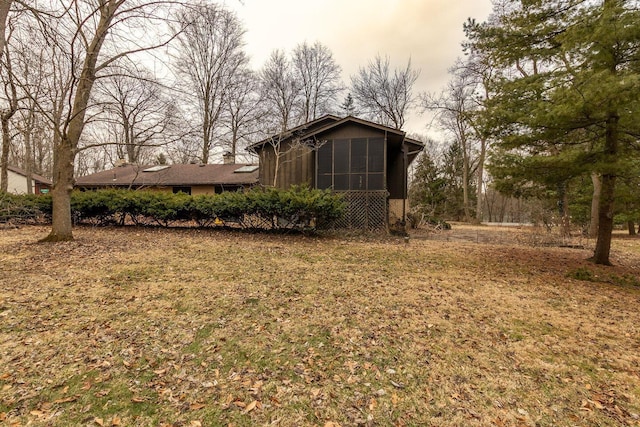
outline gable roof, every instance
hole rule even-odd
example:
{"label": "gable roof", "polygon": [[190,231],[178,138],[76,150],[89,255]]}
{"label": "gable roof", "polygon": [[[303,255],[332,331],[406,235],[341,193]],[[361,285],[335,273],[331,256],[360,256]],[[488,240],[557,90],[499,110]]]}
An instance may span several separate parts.
{"label": "gable roof", "polygon": [[173,165],[127,165],[77,178],[76,185],[81,187],[102,186],[185,186],[212,185],[250,185],[258,183],[258,165],[244,164],[175,164]]}
{"label": "gable roof", "polygon": [[252,151],[256,148],[264,145],[273,140],[284,140],[295,135],[304,135],[316,129],[341,120],[339,117],[328,114],[321,117],[287,130],[283,132],[272,135],[247,147],[247,151]]}
{"label": "gable roof", "polygon": [[349,115],[345,117],[341,118],[331,115],[327,115],[320,118],[296,127],[284,133],[273,135],[249,146],[247,149],[252,151],[259,147],[263,146],[272,140],[277,139],[283,140],[295,136],[307,139],[320,134],[349,123],[353,123],[372,128],[394,135],[397,142],[410,144],[414,147],[409,151],[421,151],[424,147],[423,143],[414,139],[406,137],[406,133],[402,130],[393,128],[377,123]]}
{"label": "gable roof", "polygon": [[[31,176],[34,181],[45,184],[49,185],[53,185],[52,181],[51,180],[40,175],[39,174],[31,173]],[[17,167],[9,165],[7,168],[8,170],[13,172],[19,175],[26,177],[27,173],[24,169]]]}

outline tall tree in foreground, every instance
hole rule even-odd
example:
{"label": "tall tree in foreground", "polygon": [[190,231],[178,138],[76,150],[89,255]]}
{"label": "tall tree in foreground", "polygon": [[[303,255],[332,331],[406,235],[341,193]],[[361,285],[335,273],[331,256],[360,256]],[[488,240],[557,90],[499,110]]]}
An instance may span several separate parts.
{"label": "tall tree in foreground", "polygon": [[[589,2],[582,0],[513,1],[513,6],[484,24],[468,23],[466,29],[470,48],[481,53],[501,69],[502,76],[493,87],[496,93],[487,111],[495,130],[498,146],[504,153],[525,158],[539,156],[568,158],[564,154],[567,148],[579,146],[580,150],[569,163],[574,175],[600,173],[602,186],[598,212],[599,224],[594,260],[597,264],[610,264],[610,253],[613,224],[616,179],[626,162],[639,156],[637,141],[640,106],[640,12],[636,2],[620,0]],[[559,162],[558,167],[566,167],[566,162]]]}
{"label": "tall tree in foreground", "polygon": [[54,131],[53,187],[52,191],[53,205],[53,219],[51,233],[43,240],[50,241],[73,240],[70,203],[74,180],[74,169],[75,159],[86,122],[92,92],[96,79],[114,63],[126,56],[165,44],[170,39],[161,37],[158,44],[144,45],[146,39],[139,31],[149,28],[154,19],[160,24],[167,22],[159,15],[163,2],[154,2],[115,0],[76,0],[51,4],[58,9],[39,16],[43,49],[48,49],[52,67],[51,78],[56,82],[49,91],[50,105],[37,107],[46,117]]}
{"label": "tall tree in foreground", "polygon": [[361,67],[356,75],[351,77],[351,93],[360,110],[366,117],[396,129],[402,129],[407,115],[414,106],[416,99],[413,93],[413,86],[421,71],[413,69],[410,59],[404,68],[391,69],[389,57],[382,57],[378,55],[365,67]]}

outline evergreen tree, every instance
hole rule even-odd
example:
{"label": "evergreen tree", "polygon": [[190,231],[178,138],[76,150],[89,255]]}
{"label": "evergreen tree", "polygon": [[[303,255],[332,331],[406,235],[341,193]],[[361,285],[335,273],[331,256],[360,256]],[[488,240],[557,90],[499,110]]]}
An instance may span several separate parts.
{"label": "evergreen tree", "polygon": [[446,184],[445,180],[442,176],[441,172],[430,154],[424,151],[417,160],[413,179],[411,184],[409,197],[411,202],[411,206],[413,210],[429,219],[437,219],[441,217],[446,200],[446,196],[445,192]]}
{"label": "evergreen tree", "polygon": [[[442,168],[442,176],[444,183],[444,189],[445,199],[442,211],[443,216],[447,219],[458,221],[468,220],[465,209],[463,169],[466,167],[463,155],[463,150],[460,144],[456,141],[449,145],[443,155]],[[470,197],[470,205],[474,205],[476,201],[472,199],[475,194],[475,186],[473,182],[468,182],[468,193]],[[472,176],[468,172],[466,176]]]}
{"label": "evergreen tree", "polygon": [[351,94],[352,93],[348,93],[344,101],[340,106],[340,108],[345,115],[350,116],[355,116],[356,114],[356,109],[355,102]]}
{"label": "evergreen tree", "polygon": [[[500,76],[494,80],[491,89],[494,95],[486,111],[486,119],[491,125],[499,150],[494,156],[494,164],[511,166],[514,179],[522,181],[562,184],[568,178],[596,173],[601,176],[601,190],[598,216],[599,224],[594,260],[597,264],[608,264],[614,220],[614,205],[617,178],[639,154],[637,145],[640,117],[640,14],[636,2],[620,0],[587,1],[583,0],[522,0],[510,2],[508,7],[499,8],[487,23],[480,24],[470,21],[465,28],[469,41],[467,48],[487,56],[501,71]],[[533,166],[545,166],[537,173],[529,169]]]}

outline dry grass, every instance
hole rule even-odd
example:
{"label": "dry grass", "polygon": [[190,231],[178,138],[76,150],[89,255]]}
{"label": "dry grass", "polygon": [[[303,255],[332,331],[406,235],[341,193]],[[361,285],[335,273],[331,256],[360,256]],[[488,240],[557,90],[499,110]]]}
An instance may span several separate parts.
{"label": "dry grass", "polygon": [[29,227],[0,232],[0,425],[184,426],[273,425],[283,426],[422,425],[447,426],[640,426],[640,239],[615,239],[613,259],[618,265],[609,269],[588,264],[586,250],[435,240],[351,239],[257,235],[210,231],[78,228],[75,243],[35,244],[48,230]]}

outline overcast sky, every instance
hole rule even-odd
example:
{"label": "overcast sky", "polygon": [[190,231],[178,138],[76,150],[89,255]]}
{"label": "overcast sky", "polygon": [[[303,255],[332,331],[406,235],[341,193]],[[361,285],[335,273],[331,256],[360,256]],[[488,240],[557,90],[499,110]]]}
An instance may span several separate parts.
{"label": "overcast sky", "polygon": [[[491,0],[241,0],[226,0],[226,5],[235,11],[245,27],[246,50],[255,69],[259,69],[274,49],[283,49],[289,53],[298,43],[319,41],[331,50],[337,63],[342,67],[344,84],[349,85],[349,77],[378,54],[388,55],[394,67],[403,67],[410,57],[414,69],[421,69],[421,74],[415,88],[417,92],[439,92],[448,80],[447,70],[462,53],[460,45],[464,38],[462,27],[467,18],[471,17],[484,22],[491,10]],[[405,127],[405,131],[425,134],[428,117],[411,117]]]}

